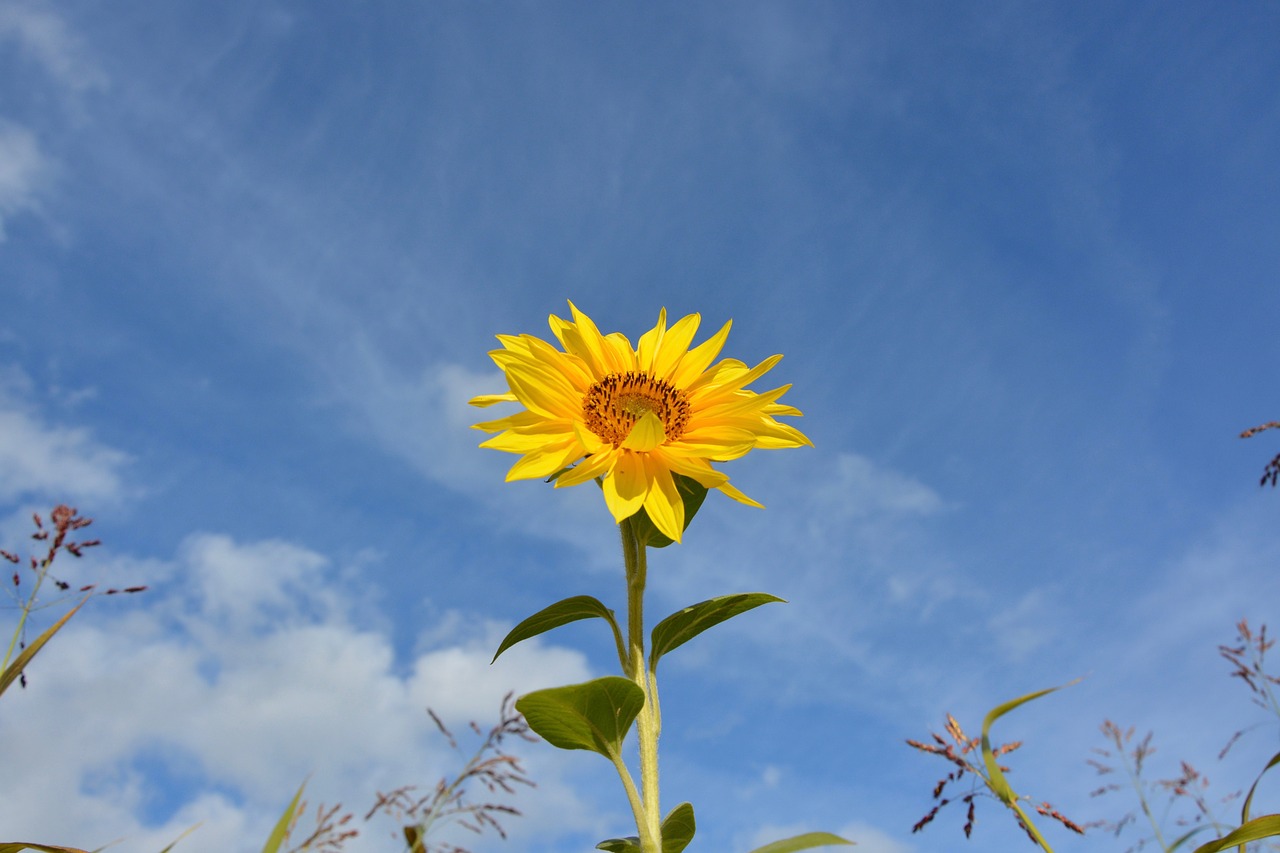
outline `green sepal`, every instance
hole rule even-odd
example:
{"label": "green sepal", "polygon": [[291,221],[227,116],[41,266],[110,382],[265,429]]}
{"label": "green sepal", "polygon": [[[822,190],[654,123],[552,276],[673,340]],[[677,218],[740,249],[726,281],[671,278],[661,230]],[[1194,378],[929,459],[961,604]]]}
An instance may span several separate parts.
{"label": "green sepal", "polygon": [[516,701],[516,709],[522,714],[532,730],[553,746],[566,750],[581,749],[596,752],[612,760],[620,755],[622,742],[630,726],[643,707],[645,700],[644,690],[628,679],[616,676],[609,676],[580,684],[542,690],[524,695]]}
{"label": "green sepal", "polygon": [[808,833],[777,841],[771,843],[755,849],[749,853],[791,853],[816,847],[840,845],[853,845],[853,842],[830,833],[822,832]]}
{"label": "green sepal", "polygon": [[42,851],[42,853],[89,853],[81,849],[62,846],[15,842],[0,843],[0,853],[16,853],[27,850]]}
{"label": "green sepal", "polygon": [[[707,488],[691,478],[672,471],[672,475],[684,506],[684,530],[687,530],[693,518],[700,508],[708,492]],[[631,517],[634,529],[641,543],[651,548],[662,548],[672,544],[673,540],[658,530],[643,508]]]}
{"label": "green sepal", "polygon": [[662,853],[681,853],[689,844],[694,837],[696,826],[693,807],[689,802],[683,802],[674,808],[662,822]]}
{"label": "green sepal", "polygon": [[596,598],[583,595],[565,599],[547,607],[522,621],[511,630],[501,643],[492,660],[491,665],[506,650],[517,643],[569,623],[590,618],[602,618],[608,623],[613,632],[618,653],[625,669],[626,655],[621,633],[613,612]]}
{"label": "green sepal", "polygon": [[655,626],[651,635],[651,649],[649,657],[649,669],[655,672],[658,660],[664,655],[706,630],[735,616],[764,604],[774,602],[786,603],[784,599],[765,593],[740,593],[713,598],[687,607],[668,616]]}
{"label": "green sepal", "polygon": [[606,851],[609,853],[641,853],[640,840],[636,835],[622,838],[607,839],[598,843],[595,849]]}

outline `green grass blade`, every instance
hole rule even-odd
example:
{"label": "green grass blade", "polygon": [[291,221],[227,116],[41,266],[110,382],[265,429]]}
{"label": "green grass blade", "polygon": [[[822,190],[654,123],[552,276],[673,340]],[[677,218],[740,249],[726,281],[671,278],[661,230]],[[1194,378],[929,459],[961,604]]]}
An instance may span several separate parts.
{"label": "green grass blade", "polygon": [[[19,677],[25,667],[48,641],[58,632],[83,605],[83,601],[66,613],[20,653],[0,675],[0,695]],[[0,853],[5,853],[4,848],[0,846]],[[41,849],[36,846],[31,849]]]}
{"label": "green grass blade", "polygon": [[197,823],[186,830],[182,833],[171,843],[160,851],[160,853],[170,853],[173,849],[181,840],[189,835],[201,826],[201,823]]}
{"label": "green grass blade", "polygon": [[284,812],[271,833],[263,849],[263,853],[277,853],[289,836],[289,829],[298,808],[306,784],[305,780]]}
{"label": "green grass blade", "polygon": [[983,759],[988,775],[988,786],[996,797],[1017,814],[1028,833],[1044,850],[1051,851],[1050,847],[1028,816],[1017,803],[1017,795],[1012,789],[1000,768],[990,742],[989,732],[993,724],[1006,714],[1024,704],[1075,683],[1074,681],[1066,684],[1033,692],[1009,701],[995,707],[984,718],[981,735],[981,748]]}
{"label": "green grass blade", "polygon": [[1194,853],[1217,853],[1230,847],[1242,845],[1248,842],[1270,837],[1280,836],[1280,815],[1267,815],[1250,821],[1223,837],[1207,843],[1197,848]]}

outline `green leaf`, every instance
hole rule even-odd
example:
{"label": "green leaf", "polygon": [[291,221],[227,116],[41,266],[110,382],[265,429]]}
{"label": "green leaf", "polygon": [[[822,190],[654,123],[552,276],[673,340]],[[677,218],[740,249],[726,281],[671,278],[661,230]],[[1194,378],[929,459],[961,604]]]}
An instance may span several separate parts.
{"label": "green leaf", "polygon": [[1273,814],[1260,817],[1249,821],[1227,835],[1196,848],[1195,853],[1217,853],[1230,847],[1244,844],[1248,842],[1270,837],[1280,836],[1280,815]]}
{"label": "green leaf", "polygon": [[289,836],[289,828],[296,813],[306,782],[305,780],[271,832],[263,849],[263,853],[277,853]]}
{"label": "green leaf", "polygon": [[1203,832],[1212,828],[1209,824],[1202,824],[1177,837],[1174,841],[1170,843],[1167,849],[1167,853],[1174,853],[1186,844],[1190,842],[1193,837]]}
{"label": "green leaf", "polygon": [[[42,633],[16,657],[0,675],[0,695],[19,677],[23,670],[40,650],[70,619],[83,605],[83,601],[66,613],[55,623]],[[34,845],[26,845],[32,849],[41,849]],[[0,853],[5,853],[5,848],[0,845]],[[72,849],[70,848],[53,848],[57,849]]]}
{"label": "green leaf", "polygon": [[693,806],[688,802],[683,802],[674,808],[662,822],[662,853],[681,853],[689,844],[694,836],[696,827]]}
{"label": "green leaf", "polygon": [[796,851],[825,846],[846,845],[851,845],[855,843],[830,833],[816,832],[796,836],[771,843],[751,851],[751,853],[792,853]]}
{"label": "green leaf", "polygon": [[1252,784],[1247,796],[1244,800],[1242,807],[1241,817],[1242,825],[1248,823],[1250,819],[1251,806],[1256,789],[1262,778],[1267,772],[1280,763],[1280,753],[1276,753],[1269,761]]}
{"label": "green leaf", "polygon": [[[673,472],[673,477],[684,506],[684,528],[686,531],[706,497],[708,489],[689,477]],[[643,508],[631,517],[635,531],[640,541],[649,547],[662,548],[672,544],[673,540],[660,532]]]}
{"label": "green leaf", "polygon": [[625,670],[625,648],[620,630],[612,611],[594,597],[582,595],[565,599],[549,606],[522,621],[509,632],[500,645],[491,662],[495,661],[507,649],[520,642],[566,624],[589,618],[601,618],[608,622],[613,632],[619,656]]}
{"label": "green leaf", "polygon": [[609,676],[581,684],[535,691],[517,699],[516,709],[522,714],[532,730],[553,746],[568,750],[581,749],[593,751],[612,759],[619,756],[623,739],[645,702],[644,691],[632,681],[618,676]]}
{"label": "green leaf", "polygon": [[623,838],[608,839],[600,842],[596,845],[596,849],[606,851],[609,853],[641,853],[639,838],[636,835]]}
{"label": "green leaf", "polygon": [[87,851],[77,848],[53,845],[46,845],[34,843],[26,843],[11,842],[7,843],[0,843],[0,853],[17,853],[24,850],[46,851],[44,853],[87,853]]}
{"label": "green leaf", "polygon": [[706,630],[739,614],[771,602],[785,602],[784,599],[765,593],[741,593],[717,597],[689,606],[665,618],[653,628],[649,667],[654,673],[660,657]]}
{"label": "green leaf", "polygon": [[1051,849],[1031,820],[1016,802],[1018,798],[1012,789],[1000,768],[990,743],[989,732],[991,727],[996,721],[1009,712],[1026,703],[1075,683],[1075,680],[1067,684],[1037,691],[1009,701],[995,707],[984,718],[981,735],[981,749],[988,776],[987,780],[988,786],[994,795],[1018,816],[1028,834],[1044,849]]}
{"label": "green leaf", "polygon": [[1012,805],[1017,798],[1000,769],[990,744],[989,733],[991,727],[996,721],[1009,712],[1026,703],[1075,683],[1074,681],[1064,685],[1040,690],[1009,701],[995,707],[984,718],[981,735],[981,746],[985,765],[989,775],[989,783],[992,791],[1005,805]]}

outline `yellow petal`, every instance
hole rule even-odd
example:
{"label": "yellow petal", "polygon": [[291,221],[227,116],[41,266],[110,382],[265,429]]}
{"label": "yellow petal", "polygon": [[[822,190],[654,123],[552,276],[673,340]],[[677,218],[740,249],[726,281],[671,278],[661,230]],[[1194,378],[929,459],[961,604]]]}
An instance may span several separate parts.
{"label": "yellow petal", "polygon": [[569,438],[573,438],[576,444],[576,439],[572,433],[534,434],[522,434],[508,430],[481,443],[480,447],[515,453],[528,454],[550,446],[563,446]]}
{"label": "yellow petal", "polygon": [[521,403],[529,410],[551,419],[570,419],[580,416],[582,399],[563,384],[545,381],[547,376],[512,365],[507,371],[508,382]]}
{"label": "yellow petal", "polygon": [[700,323],[700,315],[695,313],[684,317],[662,336],[651,370],[652,375],[667,380],[678,363],[685,355]]}
{"label": "yellow petal", "polygon": [[516,462],[508,472],[506,479],[510,481],[525,479],[543,479],[570,465],[582,455],[582,450],[576,442],[568,442],[558,446],[549,445],[529,453]]}
{"label": "yellow petal", "polygon": [[661,418],[651,411],[647,411],[634,425],[622,445],[626,449],[639,452],[648,452],[663,444],[666,440],[666,435]]}
{"label": "yellow petal", "polygon": [[593,455],[581,461],[576,467],[558,477],[555,484],[556,488],[573,486],[584,483],[608,472],[615,463],[619,451],[609,450]]}
{"label": "yellow petal", "polygon": [[514,394],[509,392],[504,394],[481,395],[474,397],[469,400],[469,405],[484,408],[498,403],[507,402],[518,402]]}
{"label": "yellow petal", "polygon": [[728,481],[728,476],[714,469],[706,459],[699,457],[688,457],[667,453],[665,448],[660,448],[651,455],[661,464],[671,471],[693,479],[703,486],[709,488],[715,488]]}
{"label": "yellow petal", "polygon": [[603,336],[590,318],[578,310],[573,303],[568,302],[575,322],[564,330],[564,343],[566,350],[579,356],[589,365],[594,375],[601,378],[611,372],[613,360],[611,351]]}
{"label": "yellow petal", "polygon": [[607,506],[617,522],[634,515],[643,505],[649,489],[649,485],[640,455],[625,450],[618,457],[611,473],[603,480],[603,491]]}
{"label": "yellow petal", "polygon": [[667,469],[653,465],[653,460],[644,460],[652,481],[652,485],[644,502],[644,508],[650,519],[660,532],[676,542],[680,542],[684,526],[684,505],[671,473]]}
{"label": "yellow petal", "polygon": [[719,354],[728,336],[732,324],[729,320],[714,336],[688,352],[680,361],[670,377],[672,384],[679,388],[685,387],[705,371]]}
{"label": "yellow petal", "polygon": [[738,502],[761,509],[765,508],[763,505],[747,496],[730,484],[726,483],[716,487],[722,492]]}
{"label": "yellow petal", "polygon": [[666,329],[666,311],[664,307],[660,311],[658,321],[654,328],[643,334],[639,340],[637,350],[637,366],[640,371],[651,372],[653,359],[658,350],[659,344]]}
{"label": "yellow petal", "polygon": [[636,355],[625,335],[616,332],[608,335],[604,338],[610,362],[610,372],[618,373],[633,372],[637,370]]}

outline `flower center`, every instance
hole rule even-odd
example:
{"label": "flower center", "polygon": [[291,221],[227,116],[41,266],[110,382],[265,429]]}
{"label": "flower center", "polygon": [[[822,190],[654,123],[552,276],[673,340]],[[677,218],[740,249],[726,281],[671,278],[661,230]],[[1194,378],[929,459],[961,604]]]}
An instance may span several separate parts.
{"label": "flower center", "polygon": [[602,440],[618,448],[622,445],[637,422],[649,412],[661,419],[667,441],[677,440],[683,433],[689,417],[689,404],[684,393],[664,380],[654,378],[643,372],[611,373],[590,387],[583,401],[583,412],[586,427]]}

